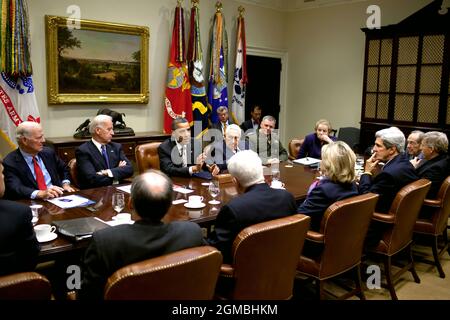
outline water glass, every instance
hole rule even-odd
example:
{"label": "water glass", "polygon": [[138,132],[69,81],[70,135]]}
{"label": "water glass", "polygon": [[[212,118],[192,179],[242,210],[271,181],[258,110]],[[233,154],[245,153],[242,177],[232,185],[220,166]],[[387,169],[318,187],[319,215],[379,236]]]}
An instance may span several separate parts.
{"label": "water glass", "polygon": [[125,206],[125,202],[124,195],[123,193],[114,193],[112,199],[112,206],[114,210],[118,213],[119,213],[123,210]]}
{"label": "water glass", "polygon": [[218,204],[221,202],[219,201],[214,199],[219,195],[220,191],[219,183],[217,180],[213,181],[215,180],[211,181],[208,187],[209,194],[210,194],[213,199],[207,203],[212,204]]}

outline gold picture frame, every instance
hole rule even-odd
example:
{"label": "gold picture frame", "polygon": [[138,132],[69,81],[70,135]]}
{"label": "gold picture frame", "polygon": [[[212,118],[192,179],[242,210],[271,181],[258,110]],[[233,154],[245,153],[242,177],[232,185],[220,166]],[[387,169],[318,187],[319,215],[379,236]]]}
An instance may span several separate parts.
{"label": "gold picture frame", "polygon": [[149,100],[148,77],[149,27],[88,20],[75,20],[64,17],[45,15],[46,27],[47,83],[48,104],[102,103],[120,103],[147,104]]}

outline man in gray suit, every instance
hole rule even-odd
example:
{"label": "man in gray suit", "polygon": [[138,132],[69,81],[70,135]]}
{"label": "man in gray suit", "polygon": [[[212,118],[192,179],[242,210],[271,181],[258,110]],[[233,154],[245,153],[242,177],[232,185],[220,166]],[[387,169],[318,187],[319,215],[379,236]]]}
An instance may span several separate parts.
{"label": "man in gray suit", "polygon": [[122,267],[134,263],[183,249],[202,245],[202,230],[197,224],[187,221],[176,221],[166,224],[161,221],[164,216],[171,206],[173,189],[171,180],[162,172],[153,170],[149,171],[135,178],[131,187],[131,204],[136,214],[142,218],[133,224],[126,224],[104,229],[94,232],[91,242],[85,254],[82,286],[78,296],[82,299],[102,299],[105,285],[109,276]]}

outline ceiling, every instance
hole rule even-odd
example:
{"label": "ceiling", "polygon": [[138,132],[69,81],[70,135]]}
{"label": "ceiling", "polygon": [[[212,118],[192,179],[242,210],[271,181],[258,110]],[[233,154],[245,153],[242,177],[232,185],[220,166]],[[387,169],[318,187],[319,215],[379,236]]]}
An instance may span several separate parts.
{"label": "ceiling", "polygon": [[331,6],[352,3],[366,1],[368,0],[238,0],[239,2],[251,4],[262,7],[269,8],[282,11],[296,11],[301,10],[321,7],[326,6]]}

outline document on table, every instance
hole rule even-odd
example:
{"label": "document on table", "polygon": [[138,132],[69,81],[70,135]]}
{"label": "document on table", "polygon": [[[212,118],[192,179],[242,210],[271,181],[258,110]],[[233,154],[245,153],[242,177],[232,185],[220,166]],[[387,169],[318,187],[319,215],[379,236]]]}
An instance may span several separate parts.
{"label": "document on table", "polygon": [[46,200],[49,202],[61,208],[72,208],[76,207],[85,206],[95,203],[95,201],[76,195],[69,195],[67,196],[50,199]]}
{"label": "document on table", "polygon": [[177,192],[185,194],[188,194],[194,192],[194,190],[186,188],[182,187],[184,186],[174,185],[173,188],[174,191]]}
{"label": "document on table", "polygon": [[121,187],[117,187],[115,188],[125,192],[130,194],[131,192],[131,183],[130,185],[120,186]]}

